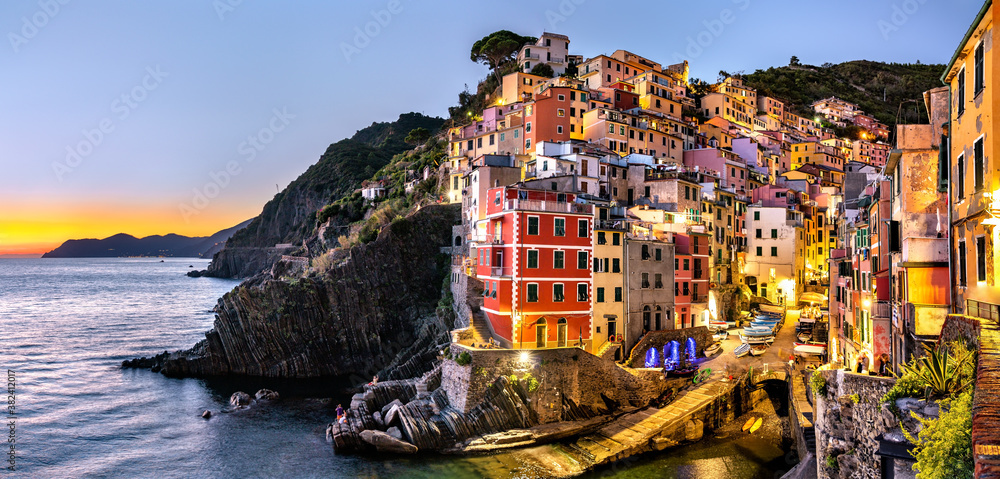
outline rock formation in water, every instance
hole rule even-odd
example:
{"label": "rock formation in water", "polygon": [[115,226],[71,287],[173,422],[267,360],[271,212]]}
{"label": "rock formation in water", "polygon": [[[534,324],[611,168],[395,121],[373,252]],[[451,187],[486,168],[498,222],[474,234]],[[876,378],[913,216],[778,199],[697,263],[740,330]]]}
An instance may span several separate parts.
{"label": "rock formation in water", "polygon": [[437,308],[443,281],[449,273],[450,256],[440,250],[449,244],[451,226],[459,220],[458,205],[433,205],[421,209],[407,218],[398,219],[384,228],[373,242],[351,248],[348,257],[322,275],[314,274],[290,280],[261,275],[245,282],[221,298],[215,309],[217,320],[205,339],[187,351],[125,361],[123,367],[149,367],[170,376],[246,375],[279,378],[303,378],[338,377],[359,385],[376,373],[383,379],[418,377],[431,367],[440,347],[447,342],[453,319],[450,308]]}

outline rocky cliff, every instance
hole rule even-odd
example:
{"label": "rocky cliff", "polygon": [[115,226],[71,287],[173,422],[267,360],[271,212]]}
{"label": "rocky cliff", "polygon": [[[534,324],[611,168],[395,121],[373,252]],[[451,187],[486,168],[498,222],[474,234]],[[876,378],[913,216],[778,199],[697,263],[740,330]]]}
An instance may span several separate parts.
{"label": "rocky cliff", "polygon": [[436,132],[444,122],[439,118],[427,117],[418,113],[405,113],[393,122],[375,123],[359,131],[352,137],[331,144],[317,162],[264,205],[261,213],[244,228],[231,237],[223,250],[216,253],[211,264],[200,275],[219,277],[248,277],[269,269],[276,259],[274,246],[278,244],[292,244],[298,247],[313,234],[318,210],[344,195],[349,195],[359,188],[363,180],[369,179],[396,155],[414,147],[403,141],[408,132],[417,127]]}
{"label": "rocky cliff", "polygon": [[418,376],[429,369],[441,345],[448,342],[447,332],[452,328],[450,308],[436,308],[442,292],[442,283],[448,272],[449,257],[440,253],[440,248],[449,245],[451,226],[459,220],[458,206],[435,205],[423,208],[408,217],[396,220],[384,228],[373,242],[351,248],[348,257],[322,274],[315,274],[291,280],[276,279],[267,274],[248,280],[220,299],[215,309],[217,316],[213,329],[192,350],[124,362],[124,367],[151,367],[171,376],[207,376],[232,374],[281,378],[340,377],[358,383],[378,373],[382,379],[404,378]]}

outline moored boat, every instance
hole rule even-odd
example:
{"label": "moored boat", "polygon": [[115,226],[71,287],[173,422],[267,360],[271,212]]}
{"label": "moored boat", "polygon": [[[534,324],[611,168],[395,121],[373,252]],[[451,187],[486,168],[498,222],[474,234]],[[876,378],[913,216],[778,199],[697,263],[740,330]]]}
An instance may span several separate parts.
{"label": "moored boat", "polygon": [[822,343],[803,343],[795,342],[794,345],[793,351],[798,354],[813,354],[820,355],[826,353],[826,344]]}
{"label": "moored boat", "polygon": [[754,356],[759,356],[765,353],[768,348],[768,344],[755,344],[751,345],[750,354]]}
{"label": "moored boat", "polygon": [[737,347],[734,351],[734,355],[738,358],[743,357],[749,354],[751,349],[750,344],[744,343]]}
{"label": "moored boat", "polygon": [[713,344],[705,348],[704,353],[705,356],[708,357],[715,354],[721,350],[721,344],[719,343],[713,343]]}

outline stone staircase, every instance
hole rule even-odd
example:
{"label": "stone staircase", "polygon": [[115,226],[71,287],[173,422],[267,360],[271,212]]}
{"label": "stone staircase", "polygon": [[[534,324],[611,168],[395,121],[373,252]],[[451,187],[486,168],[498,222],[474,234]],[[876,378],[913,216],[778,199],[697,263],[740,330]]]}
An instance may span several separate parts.
{"label": "stone staircase", "polygon": [[470,328],[473,333],[473,341],[476,343],[484,343],[488,342],[492,335],[491,335],[487,319],[481,310],[472,314],[470,320]]}
{"label": "stone staircase", "polygon": [[599,347],[599,349],[595,355],[603,359],[613,359],[616,352],[621,349],[621,343],[607,342]]}

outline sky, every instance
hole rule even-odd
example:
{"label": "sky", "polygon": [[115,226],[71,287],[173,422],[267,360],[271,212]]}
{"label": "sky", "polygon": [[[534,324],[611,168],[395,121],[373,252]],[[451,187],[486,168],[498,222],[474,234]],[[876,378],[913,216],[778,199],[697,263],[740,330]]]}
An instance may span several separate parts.
{"label": "sky", "polygon": [[841,1],[835,2],[740,0],[692,2],[613,2],[614,10],[595,0],[416,2],[411,0],[278,2],[233,0],[170,1],[6,0],[0,3],[0,188],[0,254],[41,254],[72,238],[102,238],[121,232],[140,237],[155,234],[208,235],[257,215],[265,203],[318,159],[327,146],[374,122],[394,120],[400,113],[414,111],[443,117],[467,84],[472,89],[489,71],[468,58],[472,43],[498,29],[534,36],[546,31],[569,35],[571,53],[590,57],[624,49],[668,65],[687,58],[692,76],[714,81],[719,71],[737,72],[786,65],[793,54],[803,63],[816,65],[862,59],[906,63],[946,63],[982,5],[980,0]]}

